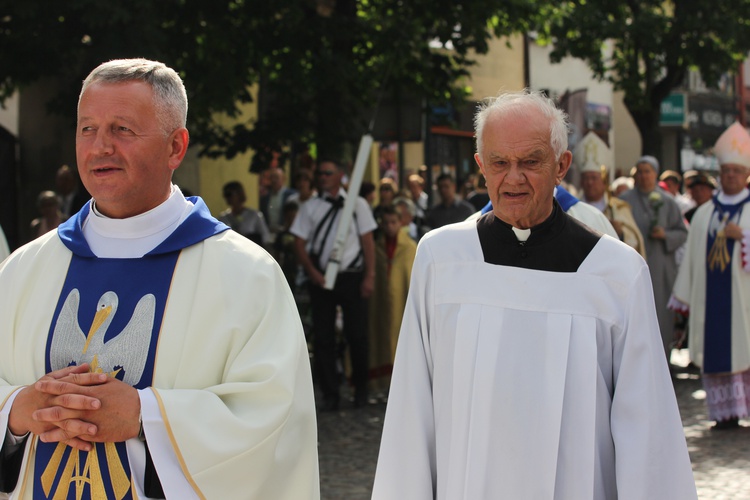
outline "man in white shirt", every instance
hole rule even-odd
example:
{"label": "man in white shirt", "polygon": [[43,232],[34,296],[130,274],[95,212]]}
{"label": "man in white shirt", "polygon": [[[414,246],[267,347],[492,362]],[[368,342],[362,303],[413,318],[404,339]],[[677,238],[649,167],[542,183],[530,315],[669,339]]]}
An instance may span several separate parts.
{"label": "man in white shirt", "polygon": [[313,348],[316,382],[323,394],[322,410],[331,411],[339,408],[341,377],[338,370],[338,346],[336,338],[336,321],[337,307],[341,307],[343,318],[343,333],[346,340],[352,369],[351,382],[354,388],[354,404],[358,407],[367,403],[368,365],[368,324],[367,320],[368,300],[374,288],[375,258],[373,231],[377,226],[371,210],[364,198],[357,197],[353,217],[341,255],[339,272],[332,290],[325,288],[325,271],[329,261],[340,223],[345,197],[357,195],[347,193],[341,185],[346,172],[340,163],[328,160],[320,160],[316,171],[320,196],[309,200],[299,211],[290,229],[295,238],[295,249],[300,264],[308,276],[313,328]]}
{"label": "man in white shirt", "polygon": [[177,73],[163,64],[142,59],[110,61],[99,66],[85,79],[78,106],[76,149],[80,177],[94,199],[63,225],[21,249],[0,266],[0,427],[5,435],[0,453],[0,490],[15,498],[173,498],[314,499],[319,497],[314,401],[306,345],[295,305],[280,269],[266,252],[212,217],[199,197],[185,198],[171,180],[188,148],[186,91]]}

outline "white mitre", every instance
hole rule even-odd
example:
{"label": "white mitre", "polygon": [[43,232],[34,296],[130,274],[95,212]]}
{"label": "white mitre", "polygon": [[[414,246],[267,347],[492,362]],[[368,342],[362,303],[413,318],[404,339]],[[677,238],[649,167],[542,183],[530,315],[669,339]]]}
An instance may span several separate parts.
{"label": "white mitre", "polygon": [[717,141],[714,148],[714,153],[718,160],[720,165],[731,164],[735,164],[750,168],[750,135],[744,127],[739,123],[735,122],[725,131],[722,134]]}
{"label": "white mitre", "polygon": [[613,162],[612,152],[605,142],[596,134],[590,130],[576,146],[573,152],[573,160],[580,173],[587,172],[597,172],[601,173],[601,168],[603,165],[607,171]]}

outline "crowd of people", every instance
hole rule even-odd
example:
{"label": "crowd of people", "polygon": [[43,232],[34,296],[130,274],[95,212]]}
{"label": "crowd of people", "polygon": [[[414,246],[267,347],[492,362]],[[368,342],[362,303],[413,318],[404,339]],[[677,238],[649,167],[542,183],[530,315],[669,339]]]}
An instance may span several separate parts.
{"label": "crowd of people", "polygon": [[[222,187],[227,208],[214,219],[200,197],[184,195],[171,181],[188,148],[186,93],[178,73],[160,63],[134,58],[101,64],[85,79],[79,98],[76,149],[81,185],[70,166],[58,169],[56,190],[39,194],[40,217],[31,224],[33,240],[6,259],[0,242],[0,353],[0,422],[6,432],[0,453],[0,492],[26,497],[124,498],[130,493],[145,498],[318,498],[315,412],[388,402],[373,498],[527,498],[531,487],[539,498],[695,498],[695,488],[669,370],[671,349],[688,345],[692,362],[702,371],[710,417],[718,430],[738,428],[750,405],[750,214],[742,209],[750,200],[750,134],[737,123],[714,146],[720,173],[665,171],[653,155],[639,158],[628,176],[612,180],[611,156],[605,141],[592,132],[568,151],[566,117],[544,94],[528,91],[506,93],[482,103],[475,118],[478,172],[462,182],[446,172],[427,182],[422,170],[408,174],[399,186],[398,171],[388,167],[379,182],[348,192],[348,168],[340,159],[322,158],[288,176],[279,164],[268,169],[258,211],[246,206],[245,186],[235,180]],[[339,232],[348,199],[354,211],[346,233]],[[250,470],[260,472],[240,490],[234,484]],[[572,164],[580,176],[576,186],[566,181]],[[326,274],[332,262],[338,270],[333,281]]]}
{"label": "crowd of people", "polygon": [[[299,209],[295,186],[284,190],[274,182],[274,191],[288,197],[294,216],[284,221],[289,239],[286,245],[277,245],[270,251],[282,264],[291,262],[287,276],[296,295],[306,305],[310,296],[313,314],[309,327],[317,382],[324,395],[323,410],[338,409],[342,384],[347,381],[353,389],[354,406],[361,406],[367,401],[387,401],[396,347],[407,297],[417,242],[433,229],[477,218],[494,210],[482,172],[459,183],[450,172],[434,178],[432,204],[425,188],[424,168],[407,176],[401,189],[395,175],[388,174],[376,184],[364,182],[358,194],[372,210],[360,203],[346,248],[347,255],[339,290],[325,290],[322,279],[344,196],[347,171],[338,162],[326,161],[311,170],[300,173],[306,200],[312,198],[314,210]],[[691,243],[688,239],[691,220],[703,204],[715,205],[717,196],[737,195],[729,201],[740,203],[745,192],[724,184],[728,181],[723,139],[717,143],[716,154],[723,163],[717,179],[709,172],[689,171],[682,175],[675,170],[663,169],[655,156],[639,157],[628,176],[612,179],[612,153],[602,139],[591,131],[577,144],[571,159],[579,175],[577,185],[562,180],[552,192],[561,209],[579,221],[632,247],[646,261],[664,358],[669,366],[671,349],[690,347],[693,366],[703,367],[702,352],[705,321],[689,314],[689,297],[698,292],[690,288],[676,292],[675,284],[682,262],[682,282],[693,278],[688,266],[696,266],[695,250],[687,252],[698,232],[706,232],[705,226],[692,231]],[[739,418],[747,417],[750,395],[750,377],[746,367],[736,376],[736,365],[731,365],[731,377],[715,388],[710,374],[704,374],[709,404],[720,399],[730,410],[709,412],[718,429],[737,427]],[[736,359],[732,352],[745,344],[743,318],[728,322],[738,338],[727,337],[721,344],[725,358]],[[743,313],[743,298],[739,284],[723,294],[699,294],[703,301],[731,304],[731,293],[735,293],[735,317]],[[744,235],[733,223],[743,213],[739,207],[724,222],[716,215],[711,230],[728,223],[728,233],[741,243]],[[743,266],[744,243],[738,244],[736,256],[730,235],[724,267]],[[730,129],[734,148],[745,139],[745,131],[738,125]],[[750,171],[750,152],[747,158],[740,157],[737,178]],[[735,270],[735,279],[742,283],[744,275]],[[284,178],[280,168],[271,178]],[[349,303],[356,296],[356,307]],[[747,175],[741,189],[746,189]],[[689,331],[695,340],[688,341]]]}
{"label": "crowd of people", "polygon": [[607,187],[609,172],[605,159],[609,157],[606,145],[597,137],[586,137],[579,145],[588,157],[581,164],[581,199],[603,211],[616,229],[620,239],[641,253],[648,264],[663,347],[668,362],[673,348],[688,348],[692,366],[700,368],[710,417],[716,430],[739,428],[739,419],[748,417],[750,410],[750,328],[746,314],[748,303],[744,290],[750,285],[747,245],[750,241],[750,221],[743,216],[744,205],[750,200],[750,133],[736,122],[716,141],[713,151],[719,163],[718,179],[710,172],[690,170],[683,174],[669,169],[661,169],[660,163],[653,155],[639,158],[629,177],[618,178]]}
{"label": "crowd of people", "polygon": [[[578,186],[560,179],[552,191],[556,209],[627,245],[642,258],[648,277],[643,279],[639,305],[627,314],[640,314],[650,308],[654,313],[652,324],[641,324],[634,318],[607,319],[622,328],[654,331],[661,347],[648,372],[670,366],[671,349],[689,347],[692,363],[702,371],[710,417],[716,430],[738,428],[740,418],[747,418],[750,398],[750,358],[744,289],[750,268],[744,247],[750,242],[750,224],[742,220],[742,207],[750,195],[747,186],[750,169],[750,135],[737,124],[717,143],[715,151],[721,165],[717,179],[709,172],[663,170],[657,157],[639,157],[628,176],[611,180],[611,155],[604,141],[592,132],[579,143],[572,157],[580,176]],[[308,241],[330,233],[342,202],[327,197],[310,221],[294,229],[299,261],[306,262],[304,275],[321,287],[316,293],[329,296],[327,319],[313,319],[312,336],[330,335],[331,330],[342,329],[338,342],[313,343],[313,357],[326,351],[326,358],[315,360],[315,378],[324,390],[323,410],[339,409],[341,383],[351,383],[355,408],[364,404],[369,389],[371,400],[389,401],[389,419],[397,429],[391,430],[387,420],[378,475],[386,480],[376,481],[376,497],[392,498],[393,489],[378,489],[378,483],[403,486],[419,459],[404,451],[435,453],[409,444],[410,418],[422,422],[436,418],[434,404],[418,392],[434,385],[438,346],[425,353],[427,339],[442,335],[431,330],[445,324],[453,332],[460,329],[455,319],[420,317],[407,321],[410,314],[431,314],[435,297],[421,297],[422,290],[451,279],[430,275],[418,278],[410,276],[421,269],[416,244],[429,232],[428,242],[468,220],[472,228],[488,214],[508,223],[527,254],[534,247],[527,238],[550,221],[543,218],[525,222],[521,236],[508,213],[496,211],[493,198],[492,169],[482,164],[481,151],[477,159],[482,174],[464,186],[462,197],[457,191],[457,180],[447,172],[434,179],[435,201],[430,205],[422,175],[409,174],[401,190],[394,175],[382,178],[378,185],[365,183],[359,194],[371,207],[372,219],[360,202],[349,242],[350,253],[357,276],[349,287],[330,291],[322,289],[322,273],[326,264],[324,239],[311,246]],[[351,331],[351,294],[369,301],[367,325],[360,323],[361,332]],[[400,381],[396,356],[399,334],[416,335],[414,347],[401,347],[401,351],[416,350],[415,359],[403,360]],[[323,188],[321,192],[344,197],[345,173],[337,162],[326,163],[336,169],[336,189]],[[689,493],[691,486],[683,464],[668,472],[678,475]],[[369,384],[364,383],[364,343],[369,342]],[[665,408],[664,429],[676,426],[673,408]],[[479,233],[485,264],[493,259],[486,254],[493,244],[483,242],[481,228]],[[421,360],[428,360],[427,371],[420,375],[413,373]],[[335,306],[341,307],[343,325],[333,322]],[[438,431],[434,429],[430,446],[439,447]],[[419,377],[426,377],[421,389],[411,387]],[[328,172],[314,173],[315,179],[333,177]],[[449,247],[447,234],[435,247]],[[695,214],[701,214],[700,225],[690,226]],[[442,466],[426,464],[434,476]],[[420,405],[433,409],[420,417]],[[525,268],[526,264],[505,262],[501,264]],[[310,252],[318,260],[318,265],[309,264]],[[373,232],[374,254],[368,249]],[[711,275],[731,271],[731,277]],[[673,443],[683,453],[679,437]],[[415,284],[420,291],[407,296]],[[453,360],[445,368],[453,374]]]}

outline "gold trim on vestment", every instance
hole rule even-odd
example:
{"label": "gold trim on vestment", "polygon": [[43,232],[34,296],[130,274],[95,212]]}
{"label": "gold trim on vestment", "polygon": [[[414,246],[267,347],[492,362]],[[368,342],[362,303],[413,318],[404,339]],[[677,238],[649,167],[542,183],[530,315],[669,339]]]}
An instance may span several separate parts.
{"label": "gold trim on vestment", "polygon": [[156,389],[152,387],[151,389],[156,398],[165,427],[173,448],[173,450],[183,473],[185,477],[196,493],[202,500],[206,500],[206,498],[190,474],[185,461],[180,451],[166,413],[163,401]]}
{"label": "gold trim on vestment", "polygon": [[713,271],[719,266],[721,272],[724,272],[730,263],[731,259],[727,246],[727,239],[725,230],[728,218],[728,214],[724,213],[721,223],[721,229],[717,230],[715,239],[707,258],[710,270]]}

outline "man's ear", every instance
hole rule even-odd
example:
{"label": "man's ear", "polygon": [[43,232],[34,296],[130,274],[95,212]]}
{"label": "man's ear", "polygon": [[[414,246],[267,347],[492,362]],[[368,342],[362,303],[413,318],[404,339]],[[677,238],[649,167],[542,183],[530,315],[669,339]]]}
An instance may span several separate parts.
{"label": "man's ear", "polygon": [[189,131],[185,128],[178,128],[170,134],[169,143],[170,150],[169,161],[169,168],[172,170],[176,170],[181,163],[187,151],[189,143]]}
{"label": "man's ear", "polygon": [[475,153],[474,158],[482,174],[485,178],[486,179],[485,171],[484,170],[484,166],[481,157],[478,153]]}
{"label": "man's ear", "polygon": [[556,184],[559,185],[562,181],[570,167],[572,162],[572,153],[567,149],[560,157],[557,164],[556,179]]}

